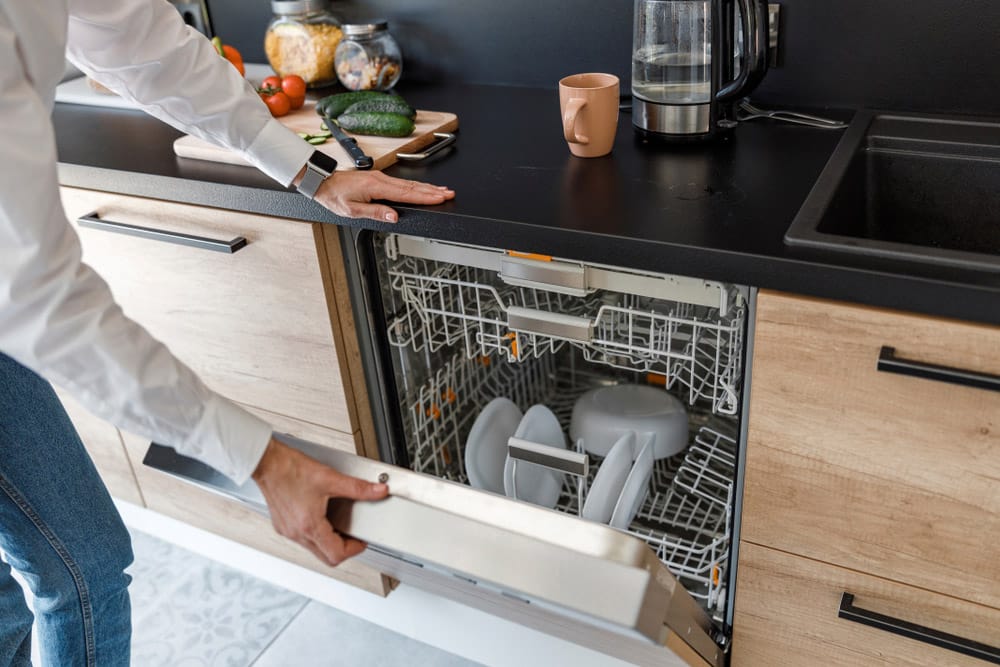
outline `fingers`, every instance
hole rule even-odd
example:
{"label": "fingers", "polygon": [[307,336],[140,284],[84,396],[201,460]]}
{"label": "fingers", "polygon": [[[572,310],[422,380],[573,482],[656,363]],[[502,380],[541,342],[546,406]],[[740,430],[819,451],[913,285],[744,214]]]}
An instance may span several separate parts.
{"label": "fingers", "polygon": [[372,198],[387,199],[404,203],[425,204],[439,204],[454,198],[455,193],[449,188],[416,181],[396,178],[387,176],[378,171],[372,174],[377,180],[373,187]]}
{"label": "fingers", "polygon": [[371,483],[357,478],[344,475],[329,468],[328,493],[333,497],[370,501],[384,499],[388,494],[388,487],[384,484]]}
{"label": "fingers", "polygon": [[349,210],[350,217],[367,218],[395,224],[398,220],[398,215],[396,211],[388,206],[378,204],[362,203],[351,203]]}
{"label": "fingers", "polygon": [[347,538],[334,531],[328,521],[320,521],[310,535],[315,549],[322,554],[321,559],[333,567],[347,559],[356,556],[365,550],[367,544],[352,538]]}

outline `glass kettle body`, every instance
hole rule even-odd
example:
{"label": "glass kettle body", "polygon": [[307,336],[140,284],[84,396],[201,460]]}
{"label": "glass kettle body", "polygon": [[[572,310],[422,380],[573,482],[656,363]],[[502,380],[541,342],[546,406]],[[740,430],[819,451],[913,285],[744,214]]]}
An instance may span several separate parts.
{"label": "glass kettle body", "polygon": [[[632,66],[633,126],[645,138],[681,141],[708,139],[735,125],[735,103],[760,83],[767,68],[768,16],[767,0],[635,0]],[[712,53],[732,54],[732,58],[712,59]]]}

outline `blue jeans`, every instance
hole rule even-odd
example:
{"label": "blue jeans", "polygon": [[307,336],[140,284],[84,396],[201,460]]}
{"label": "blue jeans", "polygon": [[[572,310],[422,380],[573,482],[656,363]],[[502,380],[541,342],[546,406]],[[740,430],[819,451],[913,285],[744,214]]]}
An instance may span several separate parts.
{"label": "blue jeans", "polygon": [[34,606],[43,664],[62,667],[128,665],[130,657],[131,617],[128,589],[130,576],[123,571],[133,560],[130,537],[108,493],[66,413],[49,384],[33,372],[0,353],[0,545],[7,562],[0,561],[0,665],[29,666],[33,615],[27,606],[21,588],[11,575],[11,566],[24,576],[35,597]]}

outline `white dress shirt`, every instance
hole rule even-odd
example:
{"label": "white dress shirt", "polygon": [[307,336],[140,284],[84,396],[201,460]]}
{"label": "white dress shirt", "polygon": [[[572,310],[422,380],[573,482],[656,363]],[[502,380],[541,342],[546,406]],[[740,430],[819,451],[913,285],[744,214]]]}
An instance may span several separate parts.
{"label": "white dress shirt", "polygon": [[179,452],[200,459],[236,481],[245,481],[257,464],[272,433],[269,425],[206,387],[195,374],[143,328],[123,314],[104,281],[81,260],[81,244],[62,207],[58,190],[56,149],[51,115],[55,92],[68,58],[80,70],[174,127],[240,152],[247,160],[284,185],[290,183],[314,150],[273,118],[252,87],[229,62],[219,56],[206,38],[184,24],[178,12],[164,0],[0,0],[0,321],[0,350],[70,393],[95,414],[127,431],[173,446]]}

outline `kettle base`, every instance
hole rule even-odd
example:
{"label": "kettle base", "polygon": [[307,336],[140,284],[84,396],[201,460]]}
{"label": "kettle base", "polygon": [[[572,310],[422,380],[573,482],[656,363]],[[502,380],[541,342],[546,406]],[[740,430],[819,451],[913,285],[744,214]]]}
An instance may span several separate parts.
{"label": "kettle base", "polygon": [[632,112],[633,125],[639,130],[653,134],[666,135],[671,137],[694,136],[712,134],[712,103],[698,104],[676,105],[652,102],[633,95]]}

